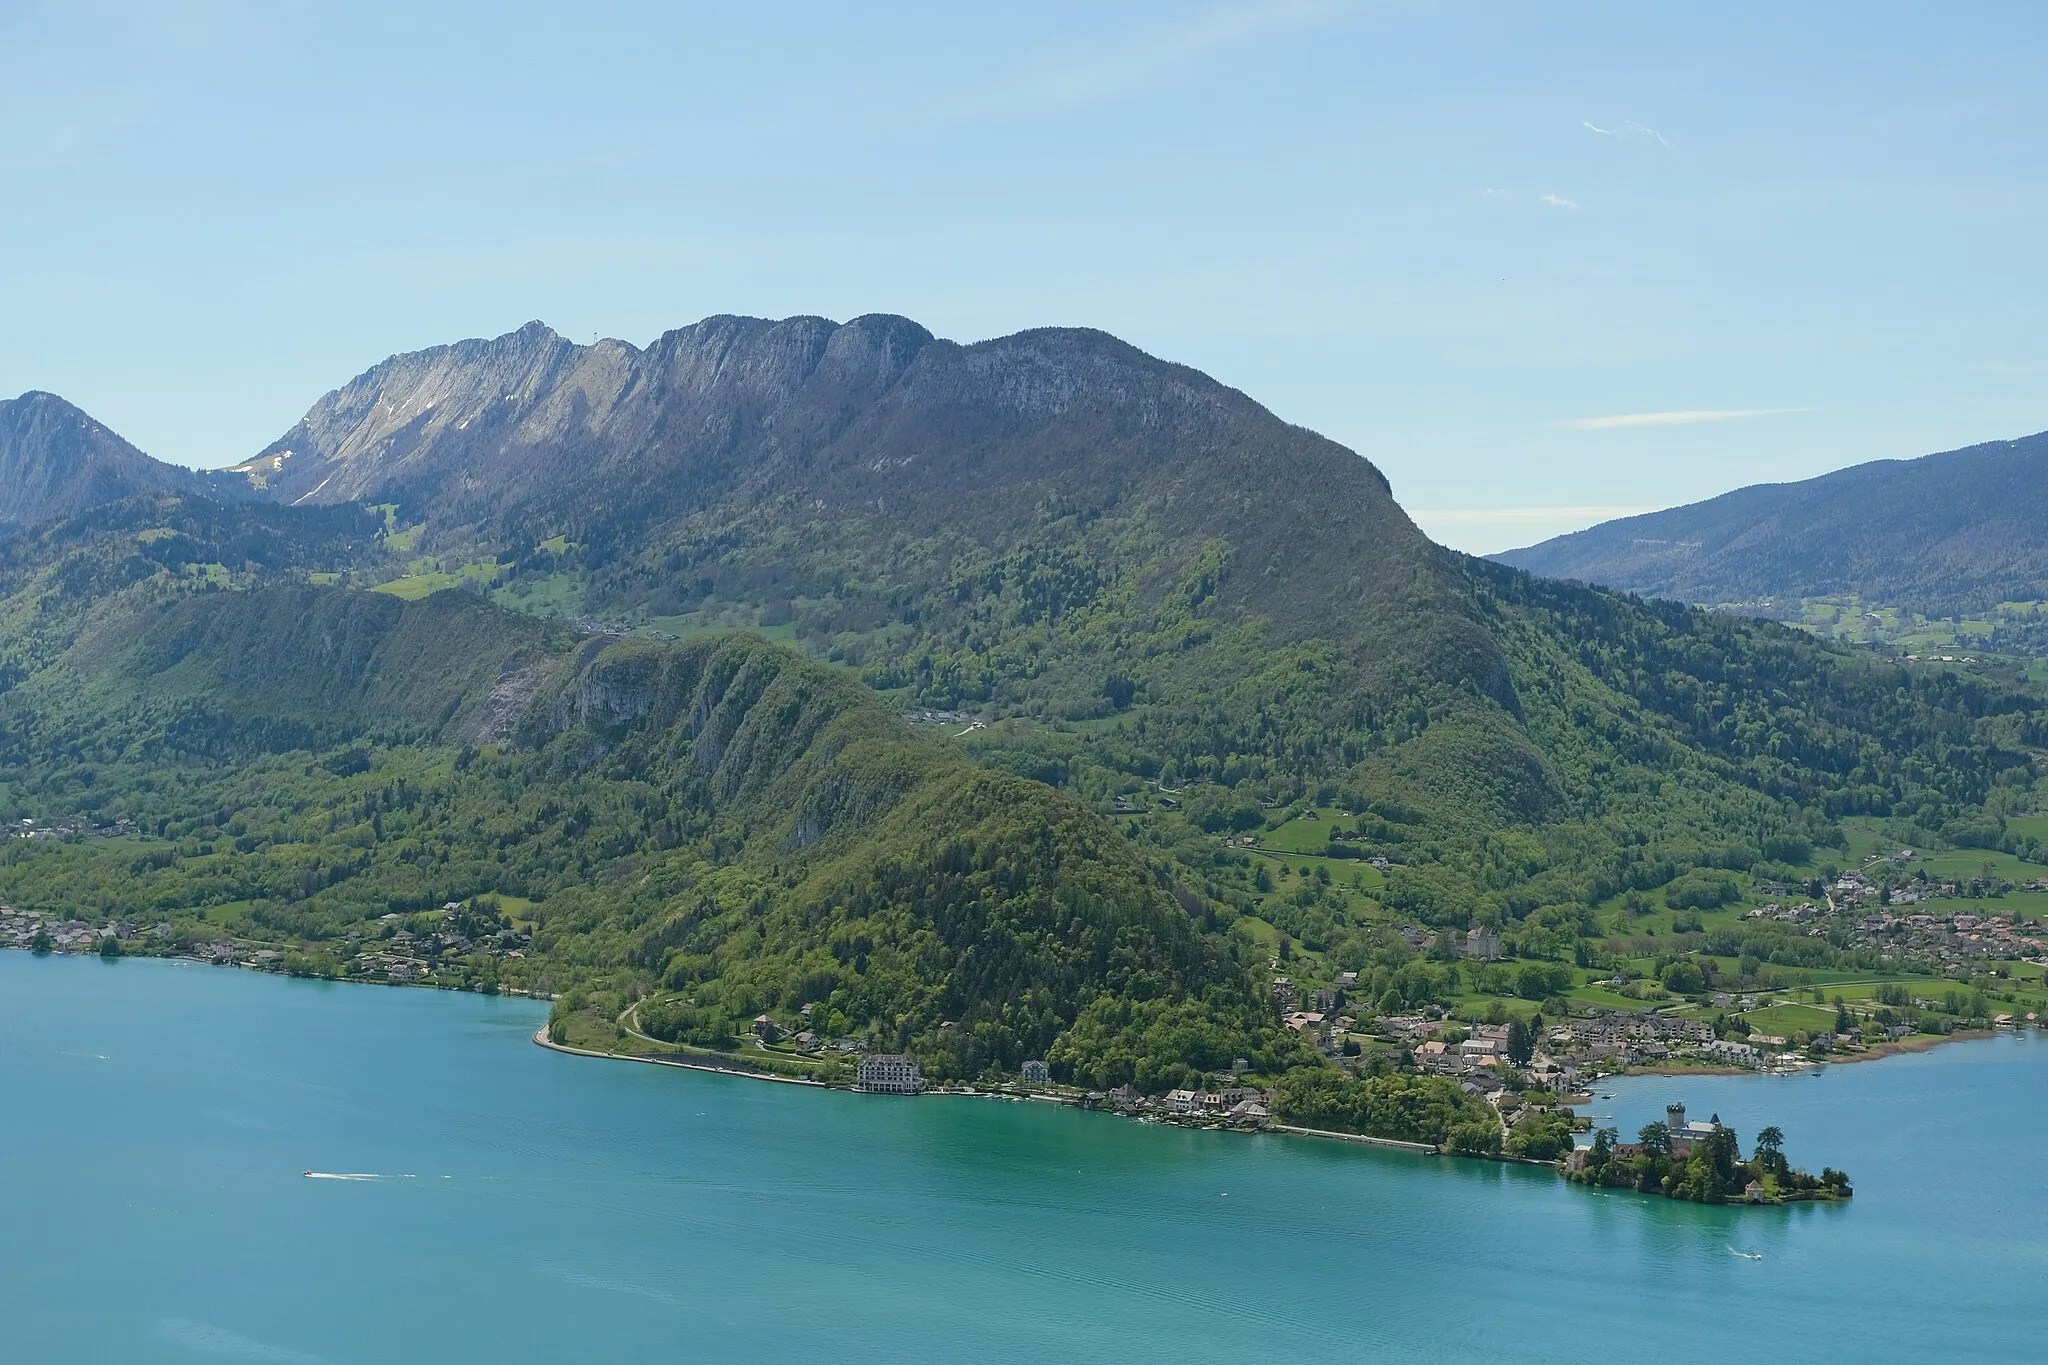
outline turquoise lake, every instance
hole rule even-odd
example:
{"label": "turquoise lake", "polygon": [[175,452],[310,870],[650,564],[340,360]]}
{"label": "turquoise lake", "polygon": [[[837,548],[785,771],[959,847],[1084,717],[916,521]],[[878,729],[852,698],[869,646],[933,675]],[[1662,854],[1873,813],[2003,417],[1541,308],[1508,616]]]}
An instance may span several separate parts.
{"label": "turquoise lake", "polygon": [[[528,1042],[544,1011],[529,1001],[301,981],[197,965],[0,955],[0,1359],[25,1362],[273,1362],[980,1361],[1659,1362],[2048,1360],[2048,1042],[2012,1036],[1796,1078],[1622,1079],[1591,1109],[1630,1132],[1675,1098],[1753,1133],[1776,1121],[1796,1163],[1848,1168],[1860,1193],[1850,1206],[1724,1210],[1569,1187],[1545,1170],[1423,1157],[1310,1140],[1192,1133],[1038,1105],[964,1099],[865,1097],[553,1054]],[[305,1169],[376,1179],[307,1180]]]}

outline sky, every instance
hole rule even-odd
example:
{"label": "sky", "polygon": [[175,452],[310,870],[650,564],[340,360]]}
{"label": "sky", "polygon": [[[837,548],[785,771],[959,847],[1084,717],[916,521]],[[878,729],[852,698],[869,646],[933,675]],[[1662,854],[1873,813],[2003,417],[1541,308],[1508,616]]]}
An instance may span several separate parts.
{"label": "sky", "polygon": [[1162,4],[613,4],[0,0],[0,393],[59,392],[158,458],[209,467],[242,460],[288,429],[316,398],[389,354],[544,321],[576,341],[611,335],[639,344],[709,314],[903,314],[961,342],[1043,325],[1093,326],[1208,373],[1371,458],[1425,531],[1462,550],[1499,551],[1612,517],[1880,458],[1907,457],[2047,429],[2048,141],[2048,4],[1600,3],[1248,0]]}

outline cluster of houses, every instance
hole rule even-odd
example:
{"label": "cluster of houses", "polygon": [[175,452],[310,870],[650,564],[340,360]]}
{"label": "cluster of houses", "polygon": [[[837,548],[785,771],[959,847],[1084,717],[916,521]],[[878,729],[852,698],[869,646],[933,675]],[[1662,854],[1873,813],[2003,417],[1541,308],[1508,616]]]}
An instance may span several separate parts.
{"label": "cluster of houses", "polygon": [[23,818],[13,832],[13,837],[30,840],[60,840],[82,838],[107,838],[134,834],[139,831],[134,821],[125,817],[103,824],[95,824],[75,816],[72,820],[49,823],[41,823],[32,818]]}
{"label": "cluster of houses", "polygon": [[1852,931],[1852,942],[1877,947],[1895,957],[1913,957],[1928,965],[1953,966],[1989,960],[2048,961],[2048,929],[2036,920],[2015,925],[2010,917],[1966,912],[1952,914],[1896,913],[1888,909],[1860,917]]}
{"label": "cluster of houses", "polygon": [[[1336,1054],[1344,1037],[1355,1029],[1357,1022],[1352,1014],[1344,1012],[1348,992],[1357,987],[1357,972],[1346,971],[1340,975],[1335,985],[1313,988],[1305,1002],[1297,999],[1296,986],[1288,976],[1275,977],[1271,988],[1272,998],[1285,1027],[1310,1039],[1326,1054]],[[1292,1008],[1301,1003],[1309,1004],[1307,1009]]]}
{"label": "cluster of houses", "polygon": [[1714,1028],[1706,1020],[1674,1017],[1645,1012],[1596,1009],[1586,1017],[1572,1019],[1550,1030],[1545,1041],[1551,1054],[1585,1065],[1607,1064],[1614,1069],[1622,1065],[1652,1064],[1670,1059],[1675,1049],[1699,1048],[1715,1040]]}
{"label": "cluster of houses", "polygon": [[[461,902],[447,902],[441,909],[443,927],[419,934],[402,927],[366,946],[358,936],[351,935],[351,944],[365,946],[353,959],[357,971],[366,975],[381,975],[392,981],[412,981],[430,976],[439,960],[481,954],[512,959],[522,958],[529,937],[507,927],[473,937],[457,927],[463,910]],[[392,912],[381,917],[384,922],[399,922],[405,917]]]}
{"label": "cluster of houses", "polygon": [[[1979,908],[1984,903],[1957,881],[1917,881],[1887,890],[1860,870],[1843,872],[1826,889],[1827,903],[1773,903],[1748,911],[1748,917],[1802,926],[1810,937],[1826,937],[1833,928],[1847,930],[1851,946],[1876,949],[1896,965],[1939,973],[1988,961],[2023,960],[2048,965],[2048,926],[2037,920],[2015,921],[2015,916],[1961,908],[1946,913],[1932,907],[1939,900],[1962,900]],[[1875,856],[1872,861],[1913,859],[1911,849],[1894,854]],[[2038,879],[2016,889],[2029,891],[2048,890],[2048,879]],[[1994,882],[1993,892],[2014,889],[2008,883]]]}
{"label": "cluster of houses", "polygon": [[[1114,1090],[1079,1094],[1068,1092],[1052,1097],[1084,1107],[1113,1111],[1129,1117],[1236,1127],[1263,1127],[1270,1121],[1269,1094],[1260,1089],[1242,1084],[1240,1078],[1250,1064],[1240,1058],[1226,1077],[1219,1073],[1216,1089],[1177,1088],[1162,1095],[1148,1095],[1127,1084]],[[861,1051],[855,1071],[855,1089],[869,1094],[914,1095],[923,1092],[927,1084],[915,1059],[906,1055]],[[1041,1058],[1022,1062],[1019,1081],[1002,1087],[1010,1092],[1052,1089],[1051,1069]]]}
{"label": "cluster of houses", "polygon": [[45,921],[37,916],[0,904],[0,947],[29,948],[35,941],[38,934],[47,934],[53,950],[63,952],[96,950],[106,935],[106,930],[79,920]]}
{"label": "cluster of houses", "polygon": [[[0,948],[29,948],[45,933],[53,952],[96,952],[108,937],[125,944],[148,938],[197,960],[223,966],[237,964],[264,970],[282,970],[286,953],[277,949],[243,945],[225,939],[183,944],[170,922],[159,923],[147,933],[119,918],[97,924],[77,919],[49,920],[0,904]],[[351,934],[350,946],[364,948],[352,957],[358,974],[402,983],[431,977],[437,961],[479,953],[510,959],[522,958],[529,938],[507,927],[473,938],[455,927],[463,907],[454,901],[443,906],[444,928],[419,935],[401,927],[384,938],[367,941]],[[396,913],[382,916],[387,922],[404,919]]]}
{"label": "cluster of houses", "polygon": [[1175,1089],[1162,1096],[1146,1095],[1129,1084],[1108,1092],[1091,1092],[1081,1099],[1083,1107],[1111,1110],[1128,1117],[1212,1126],[1259,1128],[1270,1122],[1270,1095],[1263,1090],[1239,1084],[1222,1086],[1213,1090]]}

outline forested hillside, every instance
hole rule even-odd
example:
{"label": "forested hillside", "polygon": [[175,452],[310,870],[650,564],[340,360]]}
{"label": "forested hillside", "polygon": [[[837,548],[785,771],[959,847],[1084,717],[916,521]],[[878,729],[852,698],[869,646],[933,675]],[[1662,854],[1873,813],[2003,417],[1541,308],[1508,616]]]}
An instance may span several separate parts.
{"label": "forested hillside", "polygon": [[[408,605],[381,594],[284,587],[192,595],[83,642],[70,659],[7,697],[3,782],[16,804],[122,814],[156,850],[129,861],[13,844],[0,881],[15,904],[58,907],[73,897],[137,921],[218,912],[293,940],[321,971],[349,974],[353,949],[389,936],[386,920],[462,900],[531,905],[532,959],[481,961],[493,983],[559,987],[582,981],[682,993],[661,1015],[668,1030],[706,1044],[729,1041],[759,1012],[813,1006],[813,1025],[924,1053],[942,1074],[972,1076],[1044,1053],[1097,997],[1175,1011],[1229,1056],[1267,1054],[1276,1044],[1245,969],[1114,828],[1069,796],[973,763],[912,733],[850,678],[753,637],[734,636],[687,645],[582,640],[453,592]],[[1147,1060],[1148,1080],[1174,1074],[1175,1057]]]}

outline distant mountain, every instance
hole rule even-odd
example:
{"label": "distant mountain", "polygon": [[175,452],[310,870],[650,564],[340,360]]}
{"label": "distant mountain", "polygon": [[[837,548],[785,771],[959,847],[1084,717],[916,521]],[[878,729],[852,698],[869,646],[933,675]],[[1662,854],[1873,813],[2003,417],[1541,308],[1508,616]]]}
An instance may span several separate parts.
{"label": "distant mountain", "polygon": [[2048,433],[1913,459],[1870,462],[1797,483],[1750,486],[1689,506],[1613,521],[1493,557],[1534,573],[1696,603],[1735,604],[1849,594],[1934,615],[1964,614],[2003,601],[2048,601]]}
{"label": "distant mountain", "polygon": [[105,504],[147,494],[201,495],[218,498],[241,495],[236,480],[221,480],[151,458],[69,402],[51,393],[32,391],[12,400],[0,400],[0,524],[25,526],[70,516]]}

